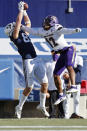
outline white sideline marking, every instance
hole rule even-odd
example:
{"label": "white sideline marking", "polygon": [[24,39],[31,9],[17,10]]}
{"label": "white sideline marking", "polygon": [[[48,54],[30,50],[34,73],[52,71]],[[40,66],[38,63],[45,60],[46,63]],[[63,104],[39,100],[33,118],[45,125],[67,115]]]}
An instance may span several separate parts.
{"label": "white sideline marking", "polygon": [[87,127],[87,126],[0,126],[0,129],[12,128],[10,129],[15,128],[17,129],[18,127],[18,129],[23,128],[27,128],[25,129],[29,128],[33,128],[31,129],[38,128],[50,128],[48,129],[53,128],[61,128],[59,129],[64,128],[69,128],[67,129],[72,128],[72,129],[75,128],[86,129]]}
{"label": "white sideline marking", "polygon": [[[87,130],[10,130],[13,131],[87,131]],[[9,131],[7,130],[2,130],[5,131]]]}

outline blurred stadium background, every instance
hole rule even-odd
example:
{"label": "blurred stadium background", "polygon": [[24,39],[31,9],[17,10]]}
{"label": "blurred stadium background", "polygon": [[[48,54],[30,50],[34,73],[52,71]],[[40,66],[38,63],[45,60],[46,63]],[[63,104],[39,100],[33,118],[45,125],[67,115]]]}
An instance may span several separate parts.
{"label": "blurred stadium background", "polygon": [[[21,63],[21,58],[18,53],[16,49],[4,33],[4,29],[5,25],[16,20],[16,17],[18,12],[17,5],[20,0],[0,0],[0,118],[13,118],[14,116],[14,108],[21,96],[21,94],[25,86]],[[87,0],[25,0],[29,5],[28,13],[30,17],[32,24],[32,28],[37,28],[42,26],[42,22],[45,16],[49,15],[49,14],[58,16],[59,22],[59,23],[63,25],[65,27],[74,28],[78,27],[82,28],[82,32],[77,34],[71,35],[66,35],[65,37],[68,43],[71,44],[75,44],[77,47],[77,53],[83,57],[84,61],[84,65],[82,73],[82,80],[87,80]],[[39,113],[37,112],[35,108],[39,101],[39,90],[40,86],[36,80],[35,82],[35,86],[33,90],[28,98],[27,102],[25,104],[23,111],[23,116],[21,117],[44,117]],[[49,46],[44,40],[44,39],[31,36],[33,42],[35,46],[36,52],[37,50],[38,55],[44,59],[44,61],[51,59],[50,50],[51,50]],[[87,118],[87,82],[86,83],[85,81],[85,86],[81,93],[80,101],[80,112],[83,117]],[[73,113],[72,112],[73,106],[72,108],[73,102],[71,97],[71,107],[70,113]]]}

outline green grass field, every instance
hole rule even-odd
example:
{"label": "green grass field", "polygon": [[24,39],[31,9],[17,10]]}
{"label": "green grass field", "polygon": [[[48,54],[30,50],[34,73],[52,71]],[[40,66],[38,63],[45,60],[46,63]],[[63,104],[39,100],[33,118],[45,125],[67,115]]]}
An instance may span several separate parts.
{"label": "green grass field", "polygon": [[54,126],[52,125],[57,126],[59,126],[57,125],[62,126],[62,125],[65,126],[71,126],[69,125],[76,126],[74,125],[79,126],[87,126],[87,119],[67,119],[69,120],[63,119],[54,119],[40,118],[21,118],[23,119],[18,120],[20,119],[0,119],[0,127],[1,125],[4,126],[12,125],[15,126],[13,125],[18,126],[33,126],[31,125],[40,126],[51,126],[49,125]]}
{"label": "green grass field", "polygon": [[67,120],[63,119],[55,119],[39,118],[23,118],[19,120],[17,119],[0,119],[0,130],[14,130],[15,128],[15,131],[18,130],[42,130],[44,129],[44,131],[47,130],[45,131],[50,130],[48,131],[53,130],[62,130],[60,131],[67,130],[77,130],[81,131],[83,130],[87,130],[87,119],[71,119]]}

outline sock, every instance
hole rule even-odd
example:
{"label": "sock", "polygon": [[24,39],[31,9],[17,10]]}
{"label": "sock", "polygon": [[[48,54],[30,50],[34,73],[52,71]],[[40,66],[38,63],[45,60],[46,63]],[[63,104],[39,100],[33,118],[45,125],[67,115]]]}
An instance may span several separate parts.
{"label": "sock", "polygon": [[40,93],[40,105],[41,107],[45,107],[46,99],[46,94],[41,92]]}
{"label": "sock", "polygon": [[19,106],[22,111],[22,109],[24,104],[28,96],[26,96],[22,94],[21,98],[19,102]]}

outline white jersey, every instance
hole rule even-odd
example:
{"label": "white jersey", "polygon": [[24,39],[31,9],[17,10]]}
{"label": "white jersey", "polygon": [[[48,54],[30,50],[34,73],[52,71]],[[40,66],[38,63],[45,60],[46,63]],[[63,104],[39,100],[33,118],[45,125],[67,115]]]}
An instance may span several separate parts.
{"label": "white jersey", "polygon": [[83,67],[83,58],[80,56],[76,55],[74,67],[75,67],[76,69],[77,65],[79,65]]}
{"label": "white jersey", "polygon": [[52,27],[48,30],[47,31],[42,28],[40,28],[36,30],[28,27],[23,26],[22,29],[28,32],[33,35],[44,37],[46,40],[50,45],[53,49],[54,50],[56,51],[61,50],[66,47],[69,47],[70,45],[69,46],[64,37],[64,34],[71,34],[76,33],[76,29],[73,29],[63,28],[63,26],[59,24],[54,24],[56,25]]}

